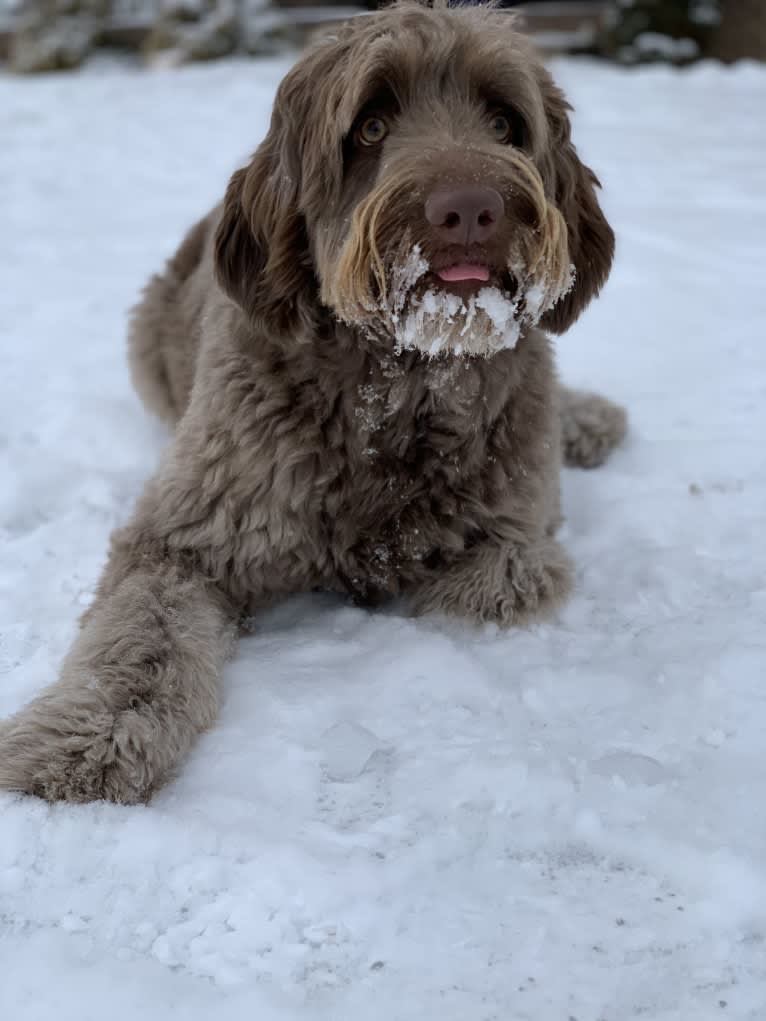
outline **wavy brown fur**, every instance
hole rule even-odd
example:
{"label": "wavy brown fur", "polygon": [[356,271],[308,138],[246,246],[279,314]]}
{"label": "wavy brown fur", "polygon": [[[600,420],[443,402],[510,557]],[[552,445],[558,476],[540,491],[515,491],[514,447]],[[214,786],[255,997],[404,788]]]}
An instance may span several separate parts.
{"label": "wavy brown fur", "polygon": [[[490,180],[505,196],[508,222],[503,243],[526,231],[545,266],[572,259],[575,287],[545,315],[544,327],[563,331],[596,293],[610,271],[613,237],[595,198],[595,179],[571,147],[566,101],[506,15],[491,10],[427,8],[408,3],[352,23],[299,61],[278,89],[270,130],[249,166],[233,175],[223,204],[194,227],[162,274],[151,280],[130,324],[130,361],[135,384],[150,408],[176,426],[174,441],[126,527],[114,536],[108,565],[58,681],[0,728],[0,787],[56,799],[142,801],[171,776],[198,734],[216,719],[219,677],[240,616],[290,593],[319,587],[341,591],[367,602],[405,594],[417,610],[439,610],[508,627],[553,608],[570,589],[570,562],[553,536],[559,520],[559,470],[563,442],[569,459],[590,466],[603,458],[624,432],[623,412],[601,399],[558,390],[550,344],[541,329],[527,328],[514,350],[501,350],[491,358],[427,358],[415,351],[398,352],[370,309],[360,309],[358,322],[341,323],[331,306],[336,286],[360,293],[371,286],[371,267],[385,272],[405,226],[427,247],[433,243],[421,211],[428,187],[464,178]],[[397,107],[389,139],[376,157],[353,149],[355,119],[380,90]],[[500,151],[486,133],[485,89],[524,118],[525,140],[518,152]],[[343,260],[351,245],[364,269],[351,287],[356,265]],[[410,188],[390,187],[397,174]]]}

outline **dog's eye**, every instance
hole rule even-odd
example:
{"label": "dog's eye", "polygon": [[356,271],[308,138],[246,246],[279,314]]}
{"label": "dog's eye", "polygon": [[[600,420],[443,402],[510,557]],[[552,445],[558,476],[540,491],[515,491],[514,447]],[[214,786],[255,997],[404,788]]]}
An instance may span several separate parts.
{"label": "dog's eye", "polygon": [[361,122],[357,132],[359,140],[363,145],[369,146],[376,145],[383,141],[388,133],[388,126],[385,120],[381,116],[374,115],[366,118]]}
{"label": "dog's eye", "polygon": [[508,144],[513,141],[514,133],[514,125],[511,120],[506,114],[499,112],[494,112],[490,119],[490,127],[496,141],[501,144]]}

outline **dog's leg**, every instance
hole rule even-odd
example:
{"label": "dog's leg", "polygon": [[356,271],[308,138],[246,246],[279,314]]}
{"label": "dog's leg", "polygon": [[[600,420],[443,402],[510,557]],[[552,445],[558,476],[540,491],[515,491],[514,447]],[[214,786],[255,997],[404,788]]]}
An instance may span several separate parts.
{"label": "dog's leg", "polygon": [[219,589],[183,563],[145,555],[138,549],[127,556],[116,549],[103,577],[100,591],[62,668],[60,679],[19,713],[0,725],[0,788],[36,794],[50,800],[89,801],[105,798],[122,804],[145,801],[186,754],[197,735],[212,723],[217,713],[219,673],[234,636],[233,613]]}
{"label": "dog's leg", "polygon": [[568,466],[588,468],[596,467],[603,463],[614,448],[624,439],[627,428],[627,416],[623,408],[596,394],[560,387],[559,393],[563,459]]}
{"label": "dog's leg", "polygon": [[[80,634],[65,661],[59,681],[0,727],[0,789],[28,791],[53,799],[84,801],[103,798],[130,803],[145,799],[170,776],[199,733],[212,724],[217,712],[219,676],[243,610],[293,591],[310,589],[317,583],[311,543],[303,547],[302,516],[292,487],[301,463],[287,439],[295,433],[295,407],[288,387],[278,392],[249,349],[226,349],[228,335],[212,344],[200,371],[204,385],[196,388],[156,476],[147,485],[130,523],[113,538],[111,557]],[[274,482],[284,461],[286,477]],[[310,447],[305,460],[314,464]]]}
{"label": "dog's leg", "polygon": [[519,545],[497,546],[486,543],[476,546],[417,586],[414,592],[414,605],[417,612],[438,611],[482,622],[493,622],[503,627],[519,624],[550,611],[567,595],[571,586],[571,564],[562,547],[552,538],[544,537],[535,545]]}

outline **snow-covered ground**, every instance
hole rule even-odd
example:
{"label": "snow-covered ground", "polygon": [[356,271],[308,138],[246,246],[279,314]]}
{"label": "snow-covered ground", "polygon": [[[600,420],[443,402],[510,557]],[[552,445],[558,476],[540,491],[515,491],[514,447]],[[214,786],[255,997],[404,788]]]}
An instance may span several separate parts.
{"label": "snow-covered ground", "polygon": [[[563,376],[625,402],[632,417],[631,439],[603,471],[565,474],[566,542],[579,564],[577,593],[554,622],[511,634],[358,609],[322,596],[299,598],[263,616],[227,671],[221,722],[197,747],[180,778],[144,808],[48,806],[38,801],[0,795],[0,1017],[14,1021],[234,1020],[321,1021],[701,1021],[766,1018],[766,316],[765,71],[752,66],[633,72],[562,61],[556,70],[578,106],[575,137],[605,183],[604,203],[619,233],[619,260],[605,295],[559,345]],[[0,715],[10,714],[52,679],[94,585],[111,529],[124,519],[167,438],[131,393],[123,358],[125,309],[192,220],[221,195],[228,174],[259,141],[283,63],[236,63],[152,73],[106,68],[36,80],[0,79]]]}

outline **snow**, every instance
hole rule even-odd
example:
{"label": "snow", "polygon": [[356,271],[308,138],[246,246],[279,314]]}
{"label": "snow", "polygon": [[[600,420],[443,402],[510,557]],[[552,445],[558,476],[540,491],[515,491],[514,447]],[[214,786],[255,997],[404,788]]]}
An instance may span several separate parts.
{"label": "snow", "polygon": [[515,297],[496,286],[483,287],[467,299],[441,288],[429,288],[419,295],[413,290],[430,268],[419,244],[415,244],[394,260],[391,270],[391,285],[381,299],[377,308],[395,339],[397,350],[416,349],[432,358],[449,357],[453,354],[488,357],[503,349],[513,349],[518,341],[523,323],[536,325],[543,313],[553,307],[573,286],[575,268],[570,263],[560,281],[546,277],[545,271],[533,270],[522,261],[521,253],[514,253],[508,267],[518,284]]}
{"label": "snow", "polygon": [[[766,757],[766,637],[766,378],[763,178],[766,71],[753,65],[632,72],[564,60],[554,68],[578,107],[574,137],[606,185],[603,200],[620,238],[618,264],[602,298],[558,345],[563,378],[625,402],[633,420],[630,440],[604,470],[564,474],[565,542],[578,564],[577,593],[552,622],[508,635],[433,618],[410,620],[398,606],[370,613],[320,595],[299,597],[261,616],[226,672],[221,723],[200,742],[179,777],[144,808],[57,805],[0,795],[0,1016],[20,1021],[263,1019],[267,1021],[568,1021],[763,1019],[766,1014]],[[167,438],[132,396],[124,363],[125,309],[189,223],[221,194],[228,174],[258,142],[283,62],[230,63],[151,73],[100,66],[77,75],[0,81],[0,243],[2,375],[0,409],[0,716],[13,712],[51,679],[91,596],[111,528],[123,521]]]}
{"label": "snow", "polygon": [[699,45],[691,38],[676,38],[653,32],[643,32],[636,36],[628,50],[634,50],[638,55],[653,58],[661,58],[669,60],[692,60],[699,54]]}
{"label": "snow", "polygon": [[520,321],[515,317],[520,305],[497,287],[485,287],[466,299],[446,290],[429,288],[418,298],[412,299],[403,315],[394,320],[394,335],[399,349],[420,349],[431,357],[449,356],[463,352],[488,357],[502,349],[515,347],[520,333]]}
{"label": "snow", "polygon": [[414,244],[410,250],[401,257],[394,260],[390,272],[391,283],[387,293],[380,303],[379,309],[384,315],[388,314],[394,324],[398,323],[398,318],[410,297],[411,291],[417,283],[429,270],[429,263],[423,255],[420,244]]}

